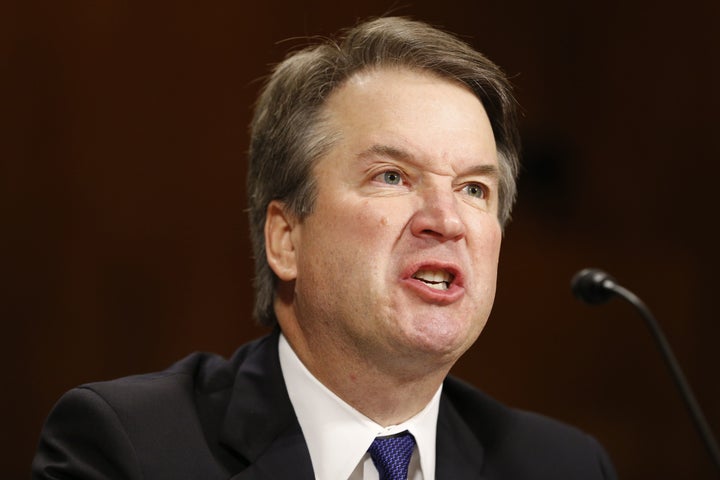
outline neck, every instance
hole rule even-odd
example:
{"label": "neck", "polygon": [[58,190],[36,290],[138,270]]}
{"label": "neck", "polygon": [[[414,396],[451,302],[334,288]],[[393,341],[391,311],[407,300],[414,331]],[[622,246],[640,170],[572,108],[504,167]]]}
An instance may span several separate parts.
{"label": "neck", "polygon": [[375,358],[359,351],[351,346],[340,344],[315,332],[305,332],[294,322],[281,322],[283,333],[296,354],[308,370],[322,383],[345,402],[381,426],[395,425],[404,422],[418,413],[429,403],[447,374],[451,365],[440,365],[421,361],[417,358]]}

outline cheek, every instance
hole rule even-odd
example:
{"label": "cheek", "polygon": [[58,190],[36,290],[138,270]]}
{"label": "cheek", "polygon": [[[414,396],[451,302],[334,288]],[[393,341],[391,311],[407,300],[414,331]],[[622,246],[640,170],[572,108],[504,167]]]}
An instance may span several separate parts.
{"label": "cheek", "polygon": [[359,264],[366,264],[370,261],[369,257],[379,254],[383,249],[386,236],[384,232],[388,232],[393,220],[373,206],[371,202],[363,201],[358,203],[341,202],[335,203],[331,209],[327,208],[313,212],[316,222],[308,232],[314,259],[307,259],[334,269],[354,269]]}
{"label": "cheek", "polygon": [[495,258],[496,260],[499,259],[499,255],[501,247],[502,239],[502,233],[500,227],[498,226],[489,237],[487,246],[488,250],[488,254]]}
{"label": "cheek", "polygon": [[497,269],[502,240],[502,233],[498,224],[487,222],[479,225],[478,229],[472,233],[473,243],[471,247],[476,262],[480,264],[482,269],[491,273]]}
{"label": "cheek", "polygon": [[370,199],[366,199],[356,204],[340,210],[336,225],[342,224],[346,235],[356,239],[363,238],[369,243],[382,243],[382,239],[395,228],[402,225],[401,216],[401,206],[384,203],[379,203]]}

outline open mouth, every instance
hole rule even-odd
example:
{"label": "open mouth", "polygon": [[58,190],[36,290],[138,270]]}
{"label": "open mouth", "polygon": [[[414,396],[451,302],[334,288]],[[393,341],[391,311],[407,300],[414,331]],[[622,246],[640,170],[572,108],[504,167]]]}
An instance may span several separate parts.
{"label": "open mouth", "polygon": [[412,277],[425,283],[429,287],[438,290],[448,290],[455,276],[447,271],[441,270],[418,270]]}

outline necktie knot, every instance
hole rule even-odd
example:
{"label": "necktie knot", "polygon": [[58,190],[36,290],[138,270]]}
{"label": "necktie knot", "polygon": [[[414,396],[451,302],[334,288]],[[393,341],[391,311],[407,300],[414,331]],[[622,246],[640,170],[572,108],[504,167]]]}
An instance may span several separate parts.
{"label": "necktie knot", "polygon": [[385,437],[377,437],[373,442],[368,450],[375,465],[379,473],[380,480],[406,480],[407,476],[409,463],[415,444],[415,439],[407,430],[397,435]]}

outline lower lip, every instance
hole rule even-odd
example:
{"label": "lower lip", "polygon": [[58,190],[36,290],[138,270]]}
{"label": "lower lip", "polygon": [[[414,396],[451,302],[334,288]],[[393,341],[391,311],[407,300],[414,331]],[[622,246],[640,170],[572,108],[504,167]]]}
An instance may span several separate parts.
{"label": "lower lip", "polygon": [[464,294],[464,288],[454,283],[451,284],[447,290],[439,290],[432,288],[420,280],[411,277],[403,280],[404,286],[409,289],[423,300],[429,303],[444,305],[450,304],[459,300]]}

